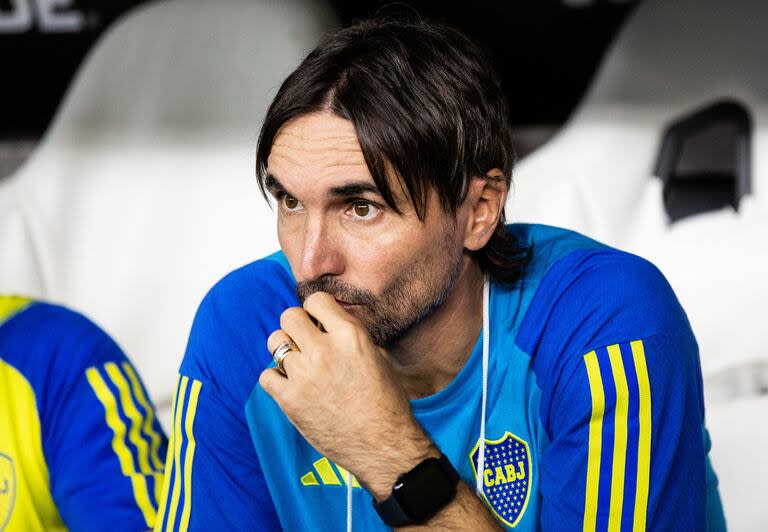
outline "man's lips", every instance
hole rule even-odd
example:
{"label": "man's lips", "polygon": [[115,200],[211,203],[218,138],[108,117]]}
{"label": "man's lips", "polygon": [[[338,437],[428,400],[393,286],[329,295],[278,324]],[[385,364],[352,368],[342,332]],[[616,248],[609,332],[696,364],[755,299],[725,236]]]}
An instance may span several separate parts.
{"label": "man's lips", "polygon": [[359,306],[360,305],[356,304],[337,299],[336,298],[336,302],[341,306],[346,309],[346,308],[350,308]]}

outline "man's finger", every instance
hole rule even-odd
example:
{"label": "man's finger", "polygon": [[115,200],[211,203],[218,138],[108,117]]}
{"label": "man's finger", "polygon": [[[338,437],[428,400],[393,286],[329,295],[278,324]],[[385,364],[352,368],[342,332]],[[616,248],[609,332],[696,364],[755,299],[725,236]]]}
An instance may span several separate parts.
{"label": "man's finger", "polygon": [[281,403],[281,390],[286,384],[286,378],[275,368],[266,368],[261,374],[259,378],[259,384],[270,397],[282,408]]}
{"label": "man's finger", "polygon": [[[267,343],[268,348],[273,357],[276,349],[280,346],[287,342],[295,343],[293,339],[284,331],[282,329],[278,329],[269,336]],[[302,354],[296,347],[289,352],[285,356],[282,360],[281,365],[287,377],[290,374],[290,367],[297,362],[294,359]],[[281,377],[285,378],[283,375],[278,372]]]}
{"label": "man's finger", "polygon": [[319,339],[316,336],[321,334],[321,332],[304,309],[300,307],[290,307],[281,314],[280,320],[280,324],[283,331],[290,336],[300,349],[308,348]]}
{"label": "man's finger", "polygon": [[304,308],[310,315],[321,323],[327,332],[331,332],[336,329],[349,326],[351,323],[355,323],[355,318],[342,308],[332,295],[324,292],[315,292],[306,298],[304,302]]}

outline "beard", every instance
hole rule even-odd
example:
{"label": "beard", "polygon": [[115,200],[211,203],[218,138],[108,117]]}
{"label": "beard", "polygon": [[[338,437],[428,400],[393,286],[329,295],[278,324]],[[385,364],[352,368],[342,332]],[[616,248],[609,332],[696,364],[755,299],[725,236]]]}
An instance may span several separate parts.
{"label": "beard", "polygon": [[297,294],[302,303],[310,294],[320,291],[328,293],[340,301],[359,306],[362,316],[358,316],[375,344],[386,349],[395,345],[412,329],[431,315],[443,304],[450,294],[461,273],[462,253],[455,257],[446,257],[443,250],[435,249],[434,255],[424,257],[408,265],[389,280],[380,295],[330,276],[324,276],[315,280],[299,282],[297,286]]}

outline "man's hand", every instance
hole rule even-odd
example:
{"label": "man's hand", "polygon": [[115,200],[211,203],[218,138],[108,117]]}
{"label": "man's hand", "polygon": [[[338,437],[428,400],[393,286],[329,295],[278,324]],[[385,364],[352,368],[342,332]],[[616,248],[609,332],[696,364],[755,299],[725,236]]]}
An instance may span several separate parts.
{"label": "man's hand", "polygon": [[[274,400],[303,436],[316,450],[354,474],[378,501],[388,497],[395,479],[429,456],[439,456],[439,452],[414,417],[407,397],[382,349],[373,344],[361,323],[341,307],[331,295],[319,291],[306,298],[303,308],[295,307],[287,309],[281,316],[281,328],[270,335],[268,345],[270,352],[284,342],[292,340],[301,352],[291,351],[283,361],[285,376],[273,368],[267,369],[260,375],[259,384]],[[310,316],[322,324],[322,331],[312,320]]]}

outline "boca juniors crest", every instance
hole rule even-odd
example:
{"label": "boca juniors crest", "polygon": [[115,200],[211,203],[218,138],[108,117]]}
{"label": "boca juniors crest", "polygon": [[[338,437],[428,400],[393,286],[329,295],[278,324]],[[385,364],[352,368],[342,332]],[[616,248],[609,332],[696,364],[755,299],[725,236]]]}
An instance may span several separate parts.
{"label": "boca juniors crest", "polygon": [[[502,438],[497,440],[490,440],[486,439],[484,463],[482,474],[483,495],[486,502],[500,521],[508,527],[515,527],[522,517],[527,506],[532,482],[531,477],[532,473],[530,453],[528,443],[507,431]],[[478,474],[479,440],[469,456],[476,479]]]}

